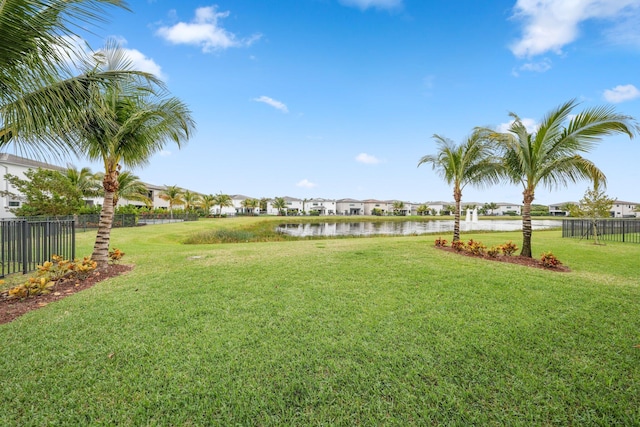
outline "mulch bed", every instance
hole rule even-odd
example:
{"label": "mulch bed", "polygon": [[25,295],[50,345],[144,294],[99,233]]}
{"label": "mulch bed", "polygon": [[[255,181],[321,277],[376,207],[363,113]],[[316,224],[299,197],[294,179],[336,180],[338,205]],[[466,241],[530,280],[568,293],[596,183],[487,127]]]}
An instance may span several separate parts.
{"label": "mulch bed", "polygon": [[510,256],[500,255],[496,257],[491,257],[485,254],[483,255],[476,255],[466,251],[457,251],[453,248],[449,246],[438,246],[435,248],[442,250],[464,256],[467,256],[476,258],[480,258],[491,261],[499,262],[503,262],[521,265],[529,267],[542,269],[550,271],[563,272],[569,272],[571,271],[567,266],[561,265],[554,267],[545,267],[538,259],[514,255]]}
{"label": "mulch bed", "polygon": [[45,306],[52,302],[59,300],[73,294],[89,288],[102,281],[128,272],[133,269],[133,265],[114,264],[110,264],[105,270],[93,273],[84,280],[71,279],[58,282],[53,289],[51,293],[23,299],[8,299],[8,291],[0,292],[0,324],[7,323],[28,312]]}

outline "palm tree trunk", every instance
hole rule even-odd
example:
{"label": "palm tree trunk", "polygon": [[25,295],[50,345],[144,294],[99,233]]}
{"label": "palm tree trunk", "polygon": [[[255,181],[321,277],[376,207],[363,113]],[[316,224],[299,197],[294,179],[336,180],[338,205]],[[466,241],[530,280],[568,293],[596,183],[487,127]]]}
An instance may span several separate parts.
{"label": "palm tree trunk", "polygon": [[104,201],[102,206],[96,240],[94,246],[92,257],[93,260],[97,262],[97,269],[104,269],[108,264],[108,254],[109,250],[111,226],[112,226],[114,210],[113,200],[114,192],[105,191]]}
{"label": "palm tree trunk", "polygon": [[103,187],[105,191],[104,199],[101,211],[99,224],[95,243],[92,258],[97,264],[97,269],[104,269],[108,266],[109,256],[110,233],[113,221],[114,211],[114,199],[118,189],[118,170],[105,174],[103,181]]}
{"label": "palm tree trunk", "polygon": [[532,258],[531,238],[532,234],[531,215],[531,205],[534,199],[534,192],[530,190],[525,190],[523,193],[524,196],[523,201],[522,222],[523,240],[522,248],[520,256],[525,257]]}
{"label": "palm tree trunk", "polygon": [[460,220],[461,200],[462,194],[459,188],[455,188],[454,191],[455,208],[454,219],[454,230],[453,241],[460,241]]}

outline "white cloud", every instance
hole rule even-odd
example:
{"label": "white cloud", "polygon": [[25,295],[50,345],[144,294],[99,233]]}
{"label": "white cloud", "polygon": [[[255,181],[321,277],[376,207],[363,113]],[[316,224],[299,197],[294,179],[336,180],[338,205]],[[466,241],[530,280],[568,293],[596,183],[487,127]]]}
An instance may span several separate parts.
{"label": "white cloud", "polygon": [[306,188],[312,188],[317,187],[317,184],[313,183],[306,179],[303,179],[296,184],[296,186]]}
{"label": "white cloud", "polygon": [[362,10],[365,10],[370,8],[385,9],[393,9],[401,7],[403,3],[403,0],[340,0],[340,4],[341,3],[346,6],[356,7]]}
{"label": "white cloud", "polygon": [[[534,119],[526,118],[521,118],[521,122],[522,122],[529,133],[535,132],[539,125]],[[509,129],[513,122],[513,120],[506,123],[502,123],[498,125],[496,129],[498,132],[505,133],[509,131]]]}
{"label": "white cloud", "polygon": [[171,151],[165,150],[161,150],[159,153],[160,156],[163,157],[168,157],[172,155]]}
{"label": "white cloud", "polygon": [[379,159],[372,155],[371,155],[364,153],[359,153],[355,158],[356,161],[360,163],[369,164],[377,164],[381,162]]}
{"label": "white cloud", "polygon": [[[57,49],[66,57],[69,58],[68,66],[76,72],[80,71],[78,65],[85,61],[95,53],[100,53],[100,48],[96,52],[92,52],[91,48],[85,40],[76,36],[71,37],[63,37],[61,44]],[[162,80],[166,80],[167,76],[164,75],[159,64],[136,49],[130,49],[126,48],[127,40],[123,38],[115,38],[124,53],[131,63],[131,68],[135,70],[151,73]]]}
{"label": "white cloud", "polygon": [[257,102],[261,102],[269,105],[285,113],[288,113],[288,109],[286,105],[283,103],[266,96],[261,96],[257,98],[252,99]]}
{"label": "white cloud", "polygon": [[603,95],[606,101],[613,103],[618,103],[635,99],[640,97],[640,90],[631,84],[626,85],[618,85],[612,89],[608,89],[604,91]]}
{"label": "white cloud", "polygon": [[564,46],[576,40],[579,35],[579,26],[581,22],[591,19],[609,19],[628,14],[630,10],[640,6],[640,0],[584,0],[578,1],[556,0],[518,0],[514,8],[514,13],[513,17],[524,22],[523,37],[511,46],[512,52],[519,57],[531,57],[551,51],[560,54]]}
{"label": "white cloud", "polygon": [[245,39],[238,39],[236,35],[226,30],[220,24],[218,21],[229,16],[230,12],[217,12],[217,6],[210,6],[196,9],[194,18],[190,23],[180,22],[172,26],[166,26],[160,27],[155,33],[173,44],[186,44],[199,46],[205,53],[214,51],[227,49],[233,47],[240,47],[250,45],[262,36],[257,34]]}
{"label": "white cloud", "polygon": [[519,69],[522,71],[526,71],[543,73],[551,69],[551,60],[547,58],[537,62],[529,62],[522,65]]}

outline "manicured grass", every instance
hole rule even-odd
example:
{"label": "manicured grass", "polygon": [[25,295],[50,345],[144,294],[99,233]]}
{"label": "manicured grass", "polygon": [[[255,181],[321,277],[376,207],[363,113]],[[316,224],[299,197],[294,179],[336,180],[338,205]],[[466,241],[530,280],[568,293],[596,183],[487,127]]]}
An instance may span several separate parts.
{"label": "manicured grass", "polygon": [[[0,425],[439,425],[640,425],[640,353],[639,278],[640,245],[612,244],[597,247],[585,241],[562,239],[559,231],[533,232],[534,255],[551,249],[573,272],[558,273],[465,257],[433,249],[434,236],[318,240],[202,245],[185,245],[183,240],[204,229],[245,229],[255,218],[238,218],[113,230],[113,245],[126,253],[124,261],[137,265],[133,271],[0,326],[1,357],[0,362]],[[491,246],[512,240],[520,246],[520,233],[462,234]],[[94,233],[79,234],[79,254],[90,253]]]}

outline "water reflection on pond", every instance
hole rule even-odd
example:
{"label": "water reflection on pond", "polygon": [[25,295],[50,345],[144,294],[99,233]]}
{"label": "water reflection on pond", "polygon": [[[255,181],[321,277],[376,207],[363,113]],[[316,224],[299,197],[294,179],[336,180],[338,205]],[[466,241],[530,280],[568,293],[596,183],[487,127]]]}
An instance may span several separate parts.
{"label": "water reflection on pond", "polygon": [[[280,232],[297,237],[318,236],[328,237],[333,236],[345,236],[352,235],[356,236],[371,235],[406,235],[423,234],[453,231],[454,220],[431,220],[429,221],[413,221],[395,222],[391,221],[371,222],[310,223],[300,224],[282,224],[276,229]],[[484,220],[476,222],[461,221],[460,226],[461,231],[509,231],[522,230],[522,220]],[[562,227],[562,220],[532,220],[532,228],[536,230]]]}

